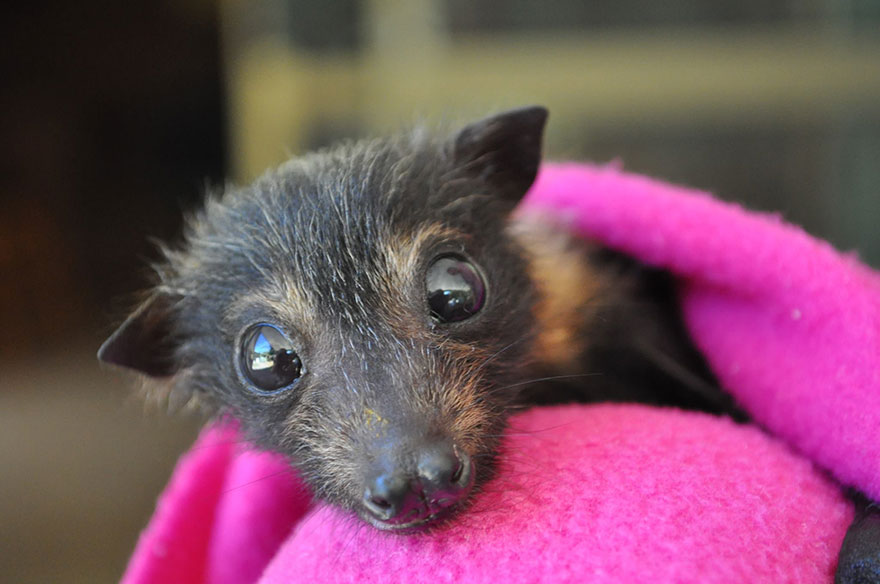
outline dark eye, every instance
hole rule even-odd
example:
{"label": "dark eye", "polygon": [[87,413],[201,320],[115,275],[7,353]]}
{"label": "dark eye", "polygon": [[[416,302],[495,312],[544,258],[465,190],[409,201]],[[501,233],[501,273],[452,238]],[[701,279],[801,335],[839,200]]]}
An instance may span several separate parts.
{"label": "dark eye", "polygon": [[258,389],[264,391],[275,391],[293,384],[302,374],[303,369],[301,360],[293,348],[292,342],[278,329],[269,324],[259,324],[250,328],[243,336],[241,351],[241,368],[246,378]]}
{"label": "dark eye", "polygon": [[428,302],[432,317],[440,323],[450,323],[464,320],[476,314],[483,306],[485,295],[485,284],[476,267],[460,256],[448,255],[436,258],[427,270],[426,283]]}

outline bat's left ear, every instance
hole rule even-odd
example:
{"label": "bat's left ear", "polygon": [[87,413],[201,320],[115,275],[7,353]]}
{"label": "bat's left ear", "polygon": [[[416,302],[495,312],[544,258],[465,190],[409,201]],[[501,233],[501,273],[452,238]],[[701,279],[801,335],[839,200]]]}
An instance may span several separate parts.
{"label": "bat's left ear", "polygon": [[135,310],[111,336],[103,343],[98,352],[98,358],[104,362],[134,370],[152,377],[167,377],[173,375],[177,369],[175,354],[176,343],[172,323],[174,307],[176,303],[176,296],[157,291]]}
{"label": "bat's left ear", "polygon": [[530,106],[501,113],[466,126],[456,136],[454,142],[454,159],[456,164],[466,172],[489,183],[505,198],[517,202],[530,188],[536,177],[541,158],[543,132],[548,116],[548,110],[540,106]]}

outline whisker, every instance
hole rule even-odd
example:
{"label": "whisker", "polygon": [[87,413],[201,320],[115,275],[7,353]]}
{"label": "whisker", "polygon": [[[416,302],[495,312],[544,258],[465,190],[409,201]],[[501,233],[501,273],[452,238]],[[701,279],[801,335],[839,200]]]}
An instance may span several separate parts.
{"label": "whisker", "polygon": [[487,365],[501,354],[527,338],[524,336],[510,343],[503,348],[497,351],[491,356],[482,363],[477,369],[473,371],[472,375],[476,376],[476,375],[481,369]]}
{"label": "whisker", "polygon": [[579,378],[601,376],[605,374],[598,372],[592,372],[590,373],[572,374],[548,376],[526,380],[492,389],[489,393],[489,395],[509,389],[529,384],[562,379]]}
{"label": "whisker", "polygon": [[284,469],[286,470],[276,472],[242,484],[237,485],[226,490],[222,491],[222,494],[226,494],[244,487],[246,487],[271,478],[292,472],[290,469]]}

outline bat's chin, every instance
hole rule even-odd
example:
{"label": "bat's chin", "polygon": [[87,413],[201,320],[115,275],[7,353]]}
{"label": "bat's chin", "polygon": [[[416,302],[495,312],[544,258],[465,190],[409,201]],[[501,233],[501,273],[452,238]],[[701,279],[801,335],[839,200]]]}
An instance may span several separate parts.
{"label": "bat's chin", "polygon": [[384,521],[379,519],[367,512],[361,512],[359,515],[365,522],[379,530],[401,534],[416,534],[425,532],[435,528],[447,522],[460,510],[463,505],[459,504],[451,507],[444,508],[436,512],[395,521]]}

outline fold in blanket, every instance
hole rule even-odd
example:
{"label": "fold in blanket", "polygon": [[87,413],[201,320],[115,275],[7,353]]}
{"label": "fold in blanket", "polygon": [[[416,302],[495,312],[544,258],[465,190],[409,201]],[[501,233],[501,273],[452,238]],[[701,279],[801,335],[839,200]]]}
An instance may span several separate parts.
{"label": "fold in blanket", "polygon": [[853,486],[880,500],[880,276],[859,263],[855,255],[845,255],[775,216],[752,213],[699,192],[606,168],[565,165],[545,168],[523,205],[527,208],[537,207],[566,216],[581,233],[656,266],[666,268],[679,276],[683,284],[683,305],[688,328],[722,383],[755,420],[830,471],[845,485]]}
{"label": "fold in blanket", "polygon": [[552,212],[584,235],[679,275],[686,323],[720,380],[759,424],[790,447],[754,429],[707,416],[634,406],[576,406],[526,411],[511,423],[530,432],[508,435],[499,475],[466,516],[427,537],[409,538],[369,530],[324,508],[309,513],[308,494],[284,462],[273,455],[242,451],[232,424],[208,429],[179,465],[128,567],[125,582],[255,582],[342,581],[490,581],[503,572],[513,581],[581,581],[586,573],[595,581],[830,581],[837,551],[853,512],[838,488],[810,463],[815,462],[841,482],[880,500],[880,275],[773,216],[750,213],[697,192],[609,168],[550,164],[543,169],[520,212]]}

